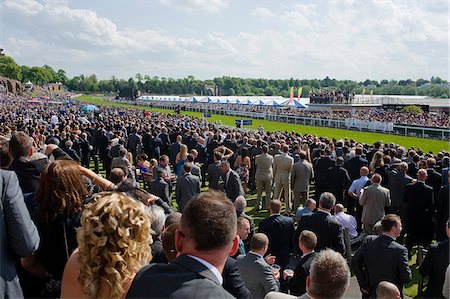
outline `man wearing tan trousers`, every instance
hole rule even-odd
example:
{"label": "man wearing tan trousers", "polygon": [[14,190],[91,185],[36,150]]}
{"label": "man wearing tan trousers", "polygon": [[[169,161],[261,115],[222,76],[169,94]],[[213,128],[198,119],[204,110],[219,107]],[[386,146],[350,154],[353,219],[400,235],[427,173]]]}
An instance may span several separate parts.
{"label": "man wearing tan trousers", "polygon": [[257,211],[262,208],[262,194],[265,190],[266,197],[265,204],[265,208],[268,208],[271,200],[271,196],[273,177],[273,163],[274,159],[272,155],[268,154],[268,146],[264,144],[261,148],[262,152],[263,153],[255,157],[256,171],[255,175],[257,194],[257,201],[255,206]]}
{"label": "man wearing tan trousers", "polygon": [[275,188],[274,199],[280,199],[281,192],[282,188],[284,190],[285,208],[286,213],[291,213],[291,173],[294,159],[288,154],[289,150],[289,146],[285,143],[282,147],[282,153],[275,156],[274,161],[273,167]]}

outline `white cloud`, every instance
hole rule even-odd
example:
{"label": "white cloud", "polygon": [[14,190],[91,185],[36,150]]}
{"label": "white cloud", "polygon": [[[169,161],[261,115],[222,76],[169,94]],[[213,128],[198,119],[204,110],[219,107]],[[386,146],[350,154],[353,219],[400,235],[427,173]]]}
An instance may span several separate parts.
{"label": "white cloud", "polygon": [[251,13],[251,15],[259,19],[264,20],[270,19],[270,18],[275,16],[275,15],[270,9],[263,7],[257,7],[259,8],[255,8]]}
{"label": "white cloud", "polygon": [[[189,30],[189,37],[178,31],[147,27],[122,28],[111,19],[98,15],[94,10],[70,8],[66,1],[6,0],[0,5],[1,46],[19,63],[32,66],[46,64],[66,70],[70,76],[95,73],[101,78],[108,78],[112,75],[123,78],[133,76],[137,73],[170,77],[183,77],[191,74],[203,79],[226,75],[245,77],[286,78],[323,78],[328,75],[339,79],[382,79],[429,78],[433,75],[448,79],[448,20],[447,9],[437,10],[435,1],[430,9],[405,1],[376,0],[372,1],[316,1],[312,4],[282,4],[280,14],[273,13],[274,9],[252,6],[247,13],[260,18],[270,18],[263,28],[249,30],[246,26],[248,18],[232,19],[237,32],[228,32],[229,22],[210,30],[207,25],[201,30]],[[232,4],[224,0],[161,0],[167,5],[178,5],[179,9],[194,11],[200,10],[216,12]],[[199,18],[195,15],[184,24]],[[443,1],[440,8],[448,8]],[[227,11],[237,8],[231,7]]]}
{"label": "white cloud", "polygon": [[197,11],[206,11],[214,13],[218,13],[222,9],[227,7],[229,0],[158,0],[163,4],[169,7],[179,10],[191,13]]}

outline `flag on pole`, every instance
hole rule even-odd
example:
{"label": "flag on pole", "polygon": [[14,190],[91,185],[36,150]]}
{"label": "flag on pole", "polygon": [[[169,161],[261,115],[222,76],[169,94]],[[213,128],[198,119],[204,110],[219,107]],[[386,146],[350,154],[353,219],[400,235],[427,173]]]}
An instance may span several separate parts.
{"label": "flag on pole", "polygon": [[302,94],[302,87],[299,87],[298,90],[298,94],[297,98],[299,101]]}
{"label": "flag on pole", "polygon": [[362,95],[366,94],[365,93],[365,88],[363,88]]}
{"label": "flag on pole", "polygon": [[289,102],[291,103],[293,99],[294,93],[294,87],[292,86],[290,90],[290,95]]}

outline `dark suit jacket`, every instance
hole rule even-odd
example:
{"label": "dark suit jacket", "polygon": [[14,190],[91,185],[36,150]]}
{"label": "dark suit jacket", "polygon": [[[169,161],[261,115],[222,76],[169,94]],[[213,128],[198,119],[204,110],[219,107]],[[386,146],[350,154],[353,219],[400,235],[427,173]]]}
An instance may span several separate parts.
{"label": "dark suit jacket", "polygon": [[239,176],[236,171],[232,170],[227,181],[225,175],[223,175],[223,176],[225,183],[225,192],[228,198],[233,202],[234,202],[237,197],[241,195],[243,195],[243,189],[241,181]]}
{"label": "dark suit jacket", "polygon": [[402,293],[403,285],[411,280],[411,271],[408,265],[408,253],[407,249],[388,236],[383,235],[381,236],[368,236],[362,246],[356,252],[352,262],[352,267],[358,281],[360,287],[368,290],[371,298],[376,298],[376,288],[381,281],[388,281],[394,283]]}
{"label": "dark suit jacket", "polygon": [[436,200],[436,213],[435,217],[436,221],[436,240],[441,241],[447,239],[445,226],[446,222],[449,218],[449,209],[450,211],[449,202],[450,202],[449,187],[450,185],[445,185],[447,186],[442,187],[440,191]]}
{"label": "dark suit jacket", "polygon": [[325,185],[326,181],[327,172],[329,168],[335,165],[335,161],[329,157],[322,157],[317,160],[317,161],[314,166],[315,178],[317,184],[322,186]]}
{"label": "dark suit jacket", "polygon": [[186,255],[182,255],[170,264],[152,264],[145,267],[140,270],[134,279],[128,292],[126,298],[234,298],[231,294],[226,291],[220,284],[214,273],[201,263],[194,259]]}
{"label": "dark suit jacket", "polygon": [[75,161],[80,161],[80,157],[79,156],[76,152],[76,151],[71,148],[65,148],[64,150],[67,154],[69,156]]}
{"label": "dark suit jacket", "polygon": [[420,273],[424,276],[428,277],[428,285],[426,290],[424,293],[424,298],[442,298],[442,291],[445,278],[445,273],[447,268],[449,264],[449,240],[447,240],[439,243],[433,244],[429,247],[428,253],[426,255],[424,260],[419,269]]}
{"label": "dark suit jacket", "polygon": [[190,200],[196,195],[200,192],[200,178],[189,173],[181,176],[177,179],[176,190],[176,200],[178,204],[181,212],[185,206],[188,202]]}
{"label": "dark suit jacket", "polygon": [[211,189],[223,191],[223,186],[219,185],[219,180],[221,177],[220,164],[220,160],[215,162],[208,165],[208,174],[209,188]]}
{"label": "dark suit jacket", "polygon": [[294,275],[288,282],[288,287],[290,294],[298,296],[306,293],[306,277],[309,276],[310,266],[312,261],[316,255],[316,252],[313,252],[305,256],[300,259],[294,271]]}
{"label": "dark suit jacket", "polygon": [[308,215],[301,217],[297,230],[294,236],[294,240],[297,240],[298,244],[298,238],[302,230],[311,230],[316,234],[317,238],[317,244],[315,250],[319,251],[326,248],[330,248],[340,253],[344,254],[345,249],[342,226],[329,214],[319,210],[315,214]]}
{"label": "dark suit jacket", "polygon": [[433,201],[433,189],[419,180],[416,184],[407,184],[405,191],[405,201],[407,204],[407,214],[406,221],[408,225],[408,231],[412,237],[412,241],[421,245],[429,245],[433,237],[434,230],[433,223],[433,214],[434,210]]}
{"label": "dark suit jacket", "polygon": [[240,275],[237,262],[234,258],[228,257],[222,273],[223,281],[223,288],[236,298],[240,298],[247,299],[251,298],[251,294],[245,285],[245,284]]}
{"label": "dark suit jacket", "polygon": [[436,170],[432,168],[428,168],[427,171],[428,177],[426,181],[426,184],[433,188],[435,198],[436,198],[438,194],[442,184],[442,174],[437,172]]}
{"label": "dark suit jacket", "polygon": [[360,156],[355,156],[355,157],[351,159],[346,163],[345,163],[344,167],[348,170],[351,181],[352,181],[360,177],[359,172],[360,174],[360,168],[363,166],[368,166],[368,161]]}
{"label": "dark suit jacket", "polygon": [[343,191],[349,187],[350,181],[349,175],[346,169],[342,167],[338,166],[333,166],[327,170],[325,190],[333,193],[337,198],[342,200],[343,196]]}
{"label": "dark suit jacket", "polygon": [[150,184],[150,189],[151,193],[159,197],[163,200],[168,203],[170,203],[169,186],[169,184],[162,178],[159,178],[152,180]]}
{"label": "dark suit jacket", "polygon": [[11,170],[15,172],[19,180],[19,184],[21,188],[23,193],[33,193],[37,191],[39,184],[40,174],[42,170],[34,163],[28,160],[24,157],[20,157],[14,160],[9,167],[8,170]]}
{"label": "dark suit jacket", "polygon": [[266,234],[269,239],[269,247],[267,253],[274,255],[276,258],[276,263],[280,265],[283,269],[289,262],[289,258],[291,250],[291,241],[294,231],[294,220],[290,217],[284,216],[277,214],[278,215],[273,215],[268,218],[262,220],[259,224],[259,232]]}

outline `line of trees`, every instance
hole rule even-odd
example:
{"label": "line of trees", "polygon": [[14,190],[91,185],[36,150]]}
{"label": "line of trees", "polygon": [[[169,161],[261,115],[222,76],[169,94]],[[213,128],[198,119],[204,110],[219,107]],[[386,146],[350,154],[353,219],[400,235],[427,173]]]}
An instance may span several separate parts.
{"label": "line of trees", "polygon": [[251,79],[231,77],[226,76],[209,80],[200,80],[190,76],[178,79],[137,74],[128,80],[120,79],[113,76],[108,80],[98,80],[95,74],[87,76],[81,75],[68,78],[65,71],[61,69],[56,71],[48,65],[37,67],[19,66],[10,56],[0,56],[0,75],[25,82],[30,81],[34,84],[41,84],[53,82],[61,82],[71,90],[85,92],[98,92],[113,93],[128,88],[132,88],[136,91],[139,90],[143,93],[157,94],[192,95],[206,95],[207,86],[214,86],[231,95],[248,96],[270,96],[274,95],[289,97],[289,90],[291,86],[302,87],[302,97],[308,97],[310,92],[330,91],[335,90],[346,91],[350,93],[361,94],[364,89],[366,94],[388,95],[424,95],[439,98],[450,98],[450,87],[447,81],[437,77],[433,77],[429,80],[423,79],[413,80],[409,79],[396,81],[386,79],[379,81],[369,79],[359,82],[348,80],[338,80],[327,77],[323,79],[262,79]]}

